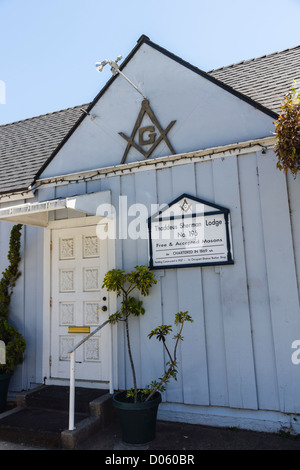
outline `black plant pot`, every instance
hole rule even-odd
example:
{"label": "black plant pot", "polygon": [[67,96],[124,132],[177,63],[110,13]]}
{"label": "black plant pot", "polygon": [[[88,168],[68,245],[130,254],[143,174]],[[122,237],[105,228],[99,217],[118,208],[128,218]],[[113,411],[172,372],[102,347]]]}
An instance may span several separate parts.
{"label": "black plant pot", "polygon": [[126,398],[126,391],[115,393],[113,400],[113,405],[116,409],[120,423],[122,434],[122,441],[128,444],[145,444],[152,441],[155,438],[156,422],[158,407],[161,401],[161,394],[158,392],[155,393],[152,399],[146,402],[142,402],[134,403]]}
{"label": "black plant pot", "polygon": [[10,381],[12,374],[13,373],[2,373],[4,374],[0,374],[0,413],[4,411],[6,407],[8,390]]}

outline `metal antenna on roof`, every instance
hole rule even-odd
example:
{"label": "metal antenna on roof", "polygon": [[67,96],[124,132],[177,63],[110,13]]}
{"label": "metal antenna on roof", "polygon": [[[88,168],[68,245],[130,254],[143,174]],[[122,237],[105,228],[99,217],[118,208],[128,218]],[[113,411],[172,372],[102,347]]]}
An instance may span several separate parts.
{"label": "metal antenna on roof", "polygon": [[144,95],[125,75],[120,69],[118,65],[117,64],[122,58],[122,56],[118,56],[116,60],[115,61],[111,60],[105,60],[101,62],[98,62],[95,64],[97,71],[102,72],[103,69],[108,63],[111,67],[111,71],[114,76],[118,74],[119,74],[124,78],[125,78],[130,85],[134,87],[136,91],[137,91],[142,95],[144,99],[147,99]]}

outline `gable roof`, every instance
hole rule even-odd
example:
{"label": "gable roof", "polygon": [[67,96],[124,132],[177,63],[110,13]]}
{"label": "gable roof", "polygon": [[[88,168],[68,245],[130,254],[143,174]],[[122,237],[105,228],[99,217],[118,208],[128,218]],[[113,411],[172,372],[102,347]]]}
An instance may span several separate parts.
{"label": "gable roof", "polygon": [[300,84],[300,45],[293,48],[245,61],[208,72],[213,77],[225,83],[236,90],[248,96],[262,105],[278,114],[280,111],[280,106],[284,96],[289,91],[295,80]]}
{"label": "gable roof", "polygon": [[[0,126],[0,156],[1,160],[0,175],[1,186],[0,193],[7,193],[25,190],[30,186],[47,165],[85,117],[84,110],[88,113],[116,78],[113,76],[91,103],[71,108]],[[284,95],[288,92],[294,79],[300,79],[300,46],[280,52],[225,67],[206,73],[150,41],[147,36],[142,36],[139,40],[137,45],[123,62],[119,69],[123,69],[139,48],[141,44],[145,42],[166,55],[236,95],[275,118],[280,108],[280,104]]]}
{"label": "gable roof", "polygon": [[[217,86],[225,90],[229,93],[234,95],[252,106],[275,119],[278,116],[273,111],[261,105],[260,103],[256,102],[249,97],[234,89],[225,83],[220,81],[216,78],[196,67],[157,44],[152,42],[146,35],[142,35],[137,42],[137,44],[124,60],[119,67],[120,71],[122,71],[132,59],[139,50],[142,45],[146,44],[160,53],[178,63],[189,70],[213,83]],[[51,162],[53,160],[60,149],[66,142],[81,122],[87,115],[83,115],[76,124],[69,132],[58,147],[45,162],[39,170],[34,179],[34,183],[39,178],[46,168]],[[94,99],[88,106],[86,110],[88,114],[94,107],[109,88],[118,77],[119,74],[114,74]]]}
{"label": "gable roof", "polygon": [[1,184],[0,189],[0,193],[15,192],[26,190],[33,181],[34,177],[45,162],[58,146],[62,140],[82,115],[87,105],[83,105],[47,114],[0,126],[0,178]]}

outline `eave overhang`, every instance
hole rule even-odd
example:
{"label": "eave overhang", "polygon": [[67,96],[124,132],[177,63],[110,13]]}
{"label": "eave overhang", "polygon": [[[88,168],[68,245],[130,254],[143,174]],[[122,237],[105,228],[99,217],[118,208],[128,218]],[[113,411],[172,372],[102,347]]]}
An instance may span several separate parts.
{"label": "eave overhang", "polygon": [[107,208],[111,201],[111,191],[102,191],[100,192],[70,197],[39,202],[32,202],[9,206],[11,207],[0,208],[0,221],[6,221],[14,223],[18,223],[42,227],[48,227],[49,221],[55,219],[49,214],[64,209],[68,209],[68,218],[76,217],[80,213],[87,216],[96,215],[100,217],[107,217]]}

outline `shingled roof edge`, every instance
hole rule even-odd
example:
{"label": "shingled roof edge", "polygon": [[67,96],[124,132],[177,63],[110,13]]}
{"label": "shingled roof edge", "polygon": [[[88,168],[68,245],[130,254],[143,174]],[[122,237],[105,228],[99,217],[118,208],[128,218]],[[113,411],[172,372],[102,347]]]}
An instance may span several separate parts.
{"label": "shingled roof edge", "polygon": [[86,104],[77,105],[50,112],[44,113],[23,119],[6,123],[4,124],[0,124],[0,128],[6,127],[7,126],[11,126],[15,124],[22,123],[32,120],[42,118],[48,116],[53,116],[53,115],[74,109],[81,108],[83,108],[89,105],[89,103],[84,103]]}
{"label": "shingled roof edge", "polygon": [[229,69],[236,66],[250,63],[254,61],[256,61],[274,56],[280,54],[287,52],[292,51],[295,49],[300,48],[300,44],[291,48],[287,48],[285,49],[260,56],[251,58],[252,59],[247,59],[234,63],[214,69],[209,70],[207,73],[209,74],[215,72],[221,71],[227,69]]}

